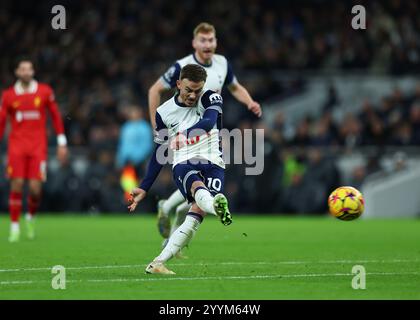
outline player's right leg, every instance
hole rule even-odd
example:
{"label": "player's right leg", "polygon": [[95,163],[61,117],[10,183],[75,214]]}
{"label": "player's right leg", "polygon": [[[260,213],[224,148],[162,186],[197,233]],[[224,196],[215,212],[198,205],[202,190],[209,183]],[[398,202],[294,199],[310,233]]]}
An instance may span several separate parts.
{"label": "player's right leg", "polygon": [[7,171],[7,175],[10,180],[9,208],[10,218],[11,221],[9,239],[7,239],[11,242],[15,242],[19,241],[20,235],[20,231],[19,222],[22,209],[22,198],[24,183],[26,175],[28,164],[27,158],[23,153],[18,150],[13,150],[9,149],[8,158]]}
{"label": "player's right leg", "polygon": [[46,156],[42,153],[38,154],[34,154],[29,158],[28,163],[27,178],[29,181],[28,209],[28,213],[26,215],[26,232],[29,239],[35,239],[35,223],[34,219],[41,201],[42,187],[42,183],[46,181],[47,173]]}
{"label": "player's right leg", "polygon": [[228,225],[232,223],[232,217],[228,207],[228,202],[226,197],[221,193],[219,193],[214,197],[202,181],[197,181],[192,184],[191,191],[194,195],[194,198],[198,206],[204,211],[218,216],[223,225]]}
{"label": "player's right leg", "polygon": [[206,212],[216,214],[224,225],[228,225],[232,223],[232,217],[228,205],[228,201],[224,194],[224,169],[212,163],[203,163],[201,166],[201,173],[203,177],[203,180],[207,182],[207,186],[201,181],[194,182],[191,187],[192,188],[191,193],[194,194],[194,198],[197,204]]}
{"label": "player's right leg", "polygon": [[24,183],[24,178],[12,178],[10,181],[10,185],[11,189],[9,197],[9,210],[11,223],[10,227],[9,242],[18,242],[20,237],[20,231],[19,222],[22,209],[22,195]]}

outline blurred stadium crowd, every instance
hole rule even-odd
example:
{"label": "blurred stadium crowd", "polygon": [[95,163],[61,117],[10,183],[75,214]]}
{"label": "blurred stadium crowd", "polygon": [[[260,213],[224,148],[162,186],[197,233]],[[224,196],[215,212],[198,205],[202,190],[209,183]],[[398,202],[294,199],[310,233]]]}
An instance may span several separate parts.
{"label": "blurred stadium crowd", "polygon": [[[218,52],[229,57],[238,77],[264,109],[264,101],[276,96],[298,94],[304,91],[304,76],[290,85],[279,82],[274,73],[284,70],[326,72],[361,71],[373,74],[418,74],[420,70],[420,4],[417,0],[353,1],[236,1],[183,2],[155,0],[147,1],[61,1],[67,9],[67,30],[53,30],[50,26],[52,1],[35,2],[3,0],[0,6],[0,76],[2,89],[14,82],[13,68],[16,58],[24,55],[34,60],[38,80],[52,84],[65,120],[66,131],[73,154],[87,153],[88,164],[81,175],[77,173],[78,161],[71,162],[63,170],[51,167],[42,205],[44,211],[89,211],[93,212],[122,211],[124,206],[119,178],[124,161],[120,139],[123,123],[138,122],[143,130],[151,130],[147,122],[147,94],[149,86],[177,59],[191,53],[192,28],[201,21],[209,21],[217,27]],[[235,104],[229,93],[225,93],[227,128],[266,128],[266,161],[264,174],[258,177],[244,176],[242,166],[232,166],[227,170],[226,189],[234,210],[252,212],[325,212],[325,195],[341,181],[333,156],[315,147],[342,146],[350,148],[369,145],[418,145],[420,141],[420,88],[406,96],[398,88],[382,99],[380,105],[374,105],[367,99],[360,114],[347,115],[342,123],[334,122],[330,111],[339,104],[340,97],[332,87],[322,115],[319,119],[306,118],[297,125],[292,136],[284,135],[285,121],[283,114],[278,112],[272,128],[248,114],[244,108]],[[153,210],[158,196],[167,196],[175,189],[168,167],[162,173],[152,192],[157,195],[143,205],[144,210]],[[368,15],[366,31],[355,32],[351,27],[349,11],[354,4],[366,5]],[[150,144],[140,142],[137,149],[144,149],[138,161],[145,165]],[[378,166],[374,165],[354,174],[359,181]],[[0,210],[7,211],[7,194],[1,191]],[[0,190],[7,190],[7,181],[0,179]],[[304,201],[317,193],[319,201]],[[132,106],[138,106],[141,111],[133,115]],[[4,140],[0,148],[3,157],[6,144]],[[51,147],[56,144],[51,134]],[[4,176],[4,164],[0,173]]]}

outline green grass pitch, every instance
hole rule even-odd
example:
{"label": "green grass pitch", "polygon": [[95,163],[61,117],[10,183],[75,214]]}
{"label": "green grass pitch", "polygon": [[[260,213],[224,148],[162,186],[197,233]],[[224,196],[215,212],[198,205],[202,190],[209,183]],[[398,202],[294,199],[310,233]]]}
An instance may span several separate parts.
{"label": "green grass pitch", "polygon": [[[9,223],[6,215],[0,216],[0,299],[223,299],[420,299],[420,220],[359,220],[348,222],[340,221],[330,217],[286,217],[276,216],[236,215],[231,226],[225,227],[214,217],[208,217],[185,252],[189,259],[169,261],[168,266],[178,274],[173,276],[145,275],[144,268],[160,251],[161,238],[158,234],[154,216],[137,213],[133,215],[92,216],[72,215],[39,215],[37,222],[37,237],[33,242],[24,238],[24,223],[21,241],[13,245],[7,242]],[[51,286],[52,277],[51,268],[56,265],[63,265],[66,269],[66,290],[54,290]],[[366,289],[353,289],[351,285],[353,276],[351,268],[355,265],[363,265],[366,271]]]}

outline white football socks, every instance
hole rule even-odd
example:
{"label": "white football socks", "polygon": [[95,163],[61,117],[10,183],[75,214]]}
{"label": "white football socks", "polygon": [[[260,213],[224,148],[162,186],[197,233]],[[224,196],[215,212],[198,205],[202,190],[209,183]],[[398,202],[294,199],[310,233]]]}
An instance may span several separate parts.
{"label": "white football socks", "polygon": [[210,214],[217,215],[214,208],[213,201],[214,198],[208,190],[203,188],[199,188],[195,193],[194,197],[195,201],[201,210],[205,211],[205,212]]}
{"label": "white football socks", "polygon": [[176,208],[176,211],[174,221],[172,224],[170,234],[172,234],[185,220],[185,218],[190,209],[191,205],[186,202],[184,202]]}
{"label": "white football socks", "polygon": [[197,218],[190,215],[187,215],[184,222],[178,228],[175,232],[171,235],[167,244],[160,254],[152,261],[157,262],[165,263],[179,252],[182,248],[188,244],[198,229],[200,222]]}
{"label": "white football socks", "polygon": [[164,203],[162,208],[165,215],[169,215],[171,212],[175,210],[175,208],[183,202],[185,201],[185,199],[181,192],[178,190],[175,191],[175,192],[171,194],[171,195]]}
{"label": "white football socks", "polygon": [[12,232],[18,232],[20,230],[19,226],[19,222],[12,222],[10,226],[11,233]]}

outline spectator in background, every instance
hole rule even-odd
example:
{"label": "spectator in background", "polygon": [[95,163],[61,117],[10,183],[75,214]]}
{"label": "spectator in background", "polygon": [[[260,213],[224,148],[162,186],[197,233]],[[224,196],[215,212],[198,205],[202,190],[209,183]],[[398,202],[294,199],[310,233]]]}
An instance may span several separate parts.
{"label": "spectator in background", "polygon": [[[340,177],[338,169],[335,163],[334,158],[330,157],[327,153],[323,151],[318,148],[309,148],[307,151],[307,165],[306,163],[307,169],[305,172],[305,179],[309,181],[317,181],[321,185],[321,189],[323,189],[318,191],[325,194],[333,191],[340,182]],[[325,202],[323,202],[324,206],[324,212],[327,208]]]}
{"label": "spectator in background", "polygon": [[117,167],[121,172],[120,182],[123,189],[126,201],[130,198],[130,191],[139,185],[139,177],[142,176],[143,169],[143,165],[153,148],[153,140],[152,129],[148,121],[144,120],[142,109],[136,106],[130,106],[125,109],[127,121],[122,125],[121,130],[117,153],[116,163]]}
{"label": "spectator in background", "polygon": [[395,146],[407,146],[412,144],[412,129],[407,121],[399,125],[396,129],[393,135],[390,140],[391,140],[391,144]]}
{"label": "spectator in background", "polygon": [[353,114],[346,114],[340,128],[340,134],[341,144],[347,148],[351,149],[361,145],[363,138],[361,130],[362,130],[359,119],[358,121]]}
{"label": "spectator in background", "polygon": [[133,165],[136,169],[136,173],[141,177],[142,171],[142,166],[152,151],[153,147],[153,138],[152,129],[148,121],[145,120],[143,114],[143,110],[136,106],[129,106],[126,111],[127,121],[121,127],[119,143],[117,153],[116,164],[118,169],[122,169],[125,165]]}
{"label": "spectator in background", "polygon": [[396,171],[401,171],[407,169],[408,165],[407,164],[407,155],[403,152],[396,152],[393,156],[393,163],[394,165],[393,169],[396,173]]}
{"label": "spectator in background", "polygon": [[332,84],[330,84],[328,88],[327,98],[323,106],[323,111],[329,111],[340,103],[336,87]]}
{"label": "spectator in background", "polygon": [[290,143],[294,146],[306,146],[310,145],[311,142],[310,129],[312,123],[312,119],[308,117],[305,117],[297,126],[296,132],[294,137]]}
{"label": "spectator in background", "polygon": [[336,145],[337,143],[337,136],[334,132],[332,128],[332,124],[328,118],[326,117],[322,117],[317,123],[316,121],[312,139],[311,144],[315,146],[325,146]]}
{"label": "spectator in background", "polygon": [[356,167],[352,170],[352,171],[349,184],[354,187],[360,190],[365,179],[367,174],[366,173],[366,168],[364,165],[360,165]]}

